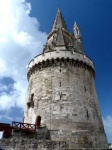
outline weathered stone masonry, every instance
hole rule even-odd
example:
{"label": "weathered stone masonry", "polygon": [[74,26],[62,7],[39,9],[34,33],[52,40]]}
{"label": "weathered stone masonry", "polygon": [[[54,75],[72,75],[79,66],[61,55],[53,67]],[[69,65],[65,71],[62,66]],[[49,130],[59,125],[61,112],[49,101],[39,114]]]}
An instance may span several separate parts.
{"label": "weathered stone masonry", "polygon": [[[107,148],[107,142],[105,134],[101,116],[94,82],[95,72],[94,66],[92,62],[84,53],[82,43],[81,36],[79,28],[75,22],[74,29],[74,36],[68,31],[62,16],[60,10],[58,10],[56,18],[54,22],[52,30],[48,36],[48,40],[45,46],[42,54],[37,56],[30,62],[27,75],[29,83],[27,100],[25,112],[25,122],[34,123],[37,116],[41,116],[43,125],[44,123],[50,132],[52,140],[68,141],[69,147],[74,148]],[[31,101],[31,95],[34,94],[33,101]],[[29,102],[31,104],[29,108],[28,106]]]}
{"label": "weathered stone masonry", "polygon": [[69,148],[66,142],[64,141],[57,141],[41,140],[36,141],[38,140],[36,139],[24,138],[20,137],[16,138],[18,137],[14,138],[16,137],[9,139],[4,139],[0,140],[0,146],[3,145],[1,146],[8,150],[60,150],[58,149],[63,150],[61,149],[67,150]]}
{"label": "weathered stone masonry", "polygon": [[[8,148],[8,150],[21,150],[25,149],[32,150],[37,150],[46,149],[44,150],[58,149],[56,150],[62,149],[66,150],[71,149],[86,149],[90,150],[96,149],[100,150],[108,149],[108,145],[106,135],[104,129],[97,96],[96,91],[94,80],[95,76],[95,70],[93,62],[84,54],[83,46],[81,38],[81,34],[79,28],[75,22],[74,27],[74,34],[70,33],[67,28],[59,8],[51,31],[48,36],[47,41],[43,49],[43,53],[37,56],[29,63],[27,76],[29,83],[26,103],[24,117],[24,122],[27,123],[34,124],[38,117],[40,118],[41,122],[41,127],[36,130],[35,134],[36,134],[35,138],[29,139],[31,138],[25,137],[25,138],[17,136],[10,139],[2,139],[0,143],[4,148]],[[44,141],[40,140],[44,138]],[[40,122],[37,123],[40,124]]]}

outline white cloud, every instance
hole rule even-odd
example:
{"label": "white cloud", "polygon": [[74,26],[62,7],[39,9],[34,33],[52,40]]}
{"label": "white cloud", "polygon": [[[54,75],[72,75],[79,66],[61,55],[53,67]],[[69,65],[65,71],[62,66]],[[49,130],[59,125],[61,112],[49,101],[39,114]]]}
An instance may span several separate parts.
{"label": "white cloud", "polygon": [[14,82],[11,86],[13,87],[11,91],[8,93],[6,91],[6,86],[8,85],[1,85],[0,89],[2,89],[2,93],[0,93],[0,110],[8,110],[12,107],[17,106],[21,108],[24,108],[25,101],[26,99],[27,81],[26,77],[27,69],[26,67],[29,62],[31,59],[42,51],[42,48],[46,41],[46,33],[42,33],[39,29],[40,24],[39,23],[37,19],[33,17],[30,17],[31,5],[24,0],[0,0],[0,52],[0,78],[8,77],[13,78]]}
{"label": "white cloud", "polygon": [[104,127],[107,135],[108,135],[108,142],[111,142],[112,144],[112,116],[108,115],[107,117],[103,118]]}

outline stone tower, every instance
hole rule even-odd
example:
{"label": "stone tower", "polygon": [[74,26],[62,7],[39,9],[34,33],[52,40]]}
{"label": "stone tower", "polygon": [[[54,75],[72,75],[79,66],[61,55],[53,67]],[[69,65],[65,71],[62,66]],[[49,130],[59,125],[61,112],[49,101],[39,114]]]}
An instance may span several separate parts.
{"label": "stone tower", "polygon": [[97,148],[104,149],[108,147],[105,133],[100,112],[96,91],[94,82],[95,72],[94,66],[92,61],[84,54],[80,30],[76,23],[74,25],[74,34],[71,34],[68,30],[63,17],[59,8],[51,31],[48,36],[47,42],[44,46],[42,54],[38,55],[34,59],[30,61],[27,75],[29,83],[28,92],[25,110],[24,118],[24,122],[29,123],[35,123],[36,119],[40,118],[42,126],[46,125],[46,126],[50,132],[51,140],[64,140],[68,141],[70,148],[89,148]]}

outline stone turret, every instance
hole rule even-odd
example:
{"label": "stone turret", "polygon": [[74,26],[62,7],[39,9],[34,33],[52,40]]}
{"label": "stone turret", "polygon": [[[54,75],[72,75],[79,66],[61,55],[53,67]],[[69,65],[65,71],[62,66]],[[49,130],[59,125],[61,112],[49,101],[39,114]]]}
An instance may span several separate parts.
{"label": "stone turret", "polygon": [[74,34],[71,34],[68,30],[64,20],[60,11],[60,9],[58,9],[57,13],[52,29],[47,38],[47,42],[44,46],[42,54],[37,56],[29,63],[27,76],[29,81],[28,92],[25,110],[24,117],[25,115],[24,122],[29,123],[35,123],[36,119],[40,118],[42,126],[46,126],[50,132],[51,140],[58,141],[64,141],[68,142],[70,148],[74,148],[78,149],[85,148],[89,149],[92,148],[106,149],[108,147],[105,133],[100,112],[94,81],[95,73],[93,62],[84,54],[80,31],[78,26],[75,22],[74,27]]}
{"label": "stone turret", "polygon": [[81,39],[81,35],[80,30],[76,22],[74,24],[74,29],[73,27],[74,33],[74,35],[76,39]]}
{"label": "stone turret", "polygon": [[81,33],[79,28],[76,22],[75,21],[73,30],[74,32],[74,43],[76,50],[78,50],[79,53],[83,53],[84,54],[83,50],[83,46],[81,37]]}

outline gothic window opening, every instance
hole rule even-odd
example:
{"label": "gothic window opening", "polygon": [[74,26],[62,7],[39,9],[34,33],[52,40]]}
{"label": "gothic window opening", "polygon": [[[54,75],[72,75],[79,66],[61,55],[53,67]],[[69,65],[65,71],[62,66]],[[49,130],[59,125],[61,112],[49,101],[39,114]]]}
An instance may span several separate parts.
{"label": "gothic window opening", "polygon": [[76,27],[76,35],[79,35],[79,31]]}

